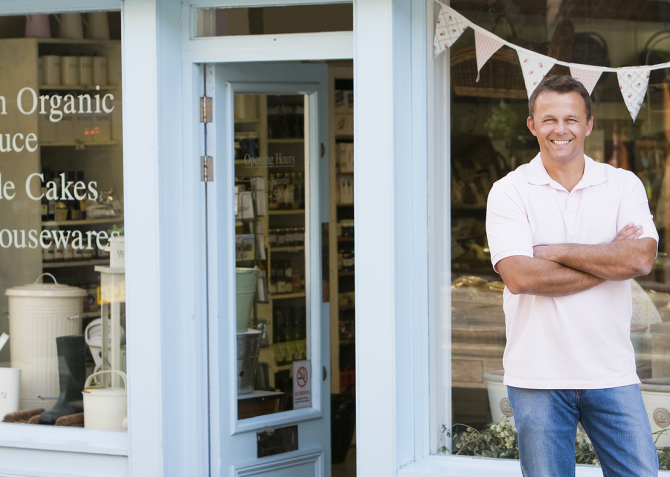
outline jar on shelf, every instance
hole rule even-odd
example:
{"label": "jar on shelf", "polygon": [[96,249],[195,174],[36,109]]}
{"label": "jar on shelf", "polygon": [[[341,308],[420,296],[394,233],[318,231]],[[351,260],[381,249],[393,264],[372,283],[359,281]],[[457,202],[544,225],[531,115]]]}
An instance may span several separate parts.
{"label": "jar on shelf", "polygon": [[286,228],[288,229],[285,229],[285,240],[286,246],[294,246],[295,244],[295,234],[294,229],[290,228]]}
{"label": "jar on shelf", "polygon": [[268,246],[271,247],[276,247],[277,245],[277,230],[275,229],[271,229],[269,230],[268,239]]}
{"label": "jar on shelf", "polygon": [[277,246],[279,247],[283,247],[286,245],[286,241],[285,230],[283,229],[277,229]]}
{"label": "jar on shelf", "polygon": [[305,242],[305,229],[306,228],[302,227],[300,228],[296,228],[295,231],[295,245],[298,246],[304,246]]}

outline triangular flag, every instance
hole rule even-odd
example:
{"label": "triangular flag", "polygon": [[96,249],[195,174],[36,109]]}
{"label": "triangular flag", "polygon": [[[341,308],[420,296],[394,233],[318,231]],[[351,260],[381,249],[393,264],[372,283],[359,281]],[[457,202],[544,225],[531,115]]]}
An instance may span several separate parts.
{"label": "triangular flag", "polygon": [[491,56],[503,46],[503,43],[498,41],[490,36],[479,32],[480,31],[475,30],[476,57],[478,73],[476,80],[478,82],[480,78],[479,74],[481,69]]}
{"label": "triangular flag", "polygon": [[571,76],[582,83],[585,87],[590,95],[592,92],[602,73],[603,72],[598,70],[582,69],[578,68],[574,66],[570,66]]}
{"label": "triangular flag", "polygon": [[618,81],[623,98],[634,122],[642,105],[646,92],[649,80],[650,69],[636,68],[617,72]]}
{"label": "triangular flag", "polygon": [[467,20],[451,8],[444,6],[441,9],[438,17],[434,39],[434,53],[436,57],[452,45],[468,27]]}
{"label": "triangular flag", "polygon": [[528,53],[525,51],[517,50],[517,52],[521,66],[529,99],[532,93],[543,78],[555,64],[552,58],[537,54]]}

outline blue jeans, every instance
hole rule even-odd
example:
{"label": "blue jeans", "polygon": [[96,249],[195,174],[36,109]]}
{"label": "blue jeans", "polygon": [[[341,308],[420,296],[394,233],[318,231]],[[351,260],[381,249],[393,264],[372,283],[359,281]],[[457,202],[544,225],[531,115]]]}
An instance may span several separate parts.
{"label": "blue jeans", "polygon": [[604,389],[571,390],[563,389],[558,390],[526,389],[508,386],[508,393],[519,437],[519,449],[521,466],[524,477],[543,477],[547,476],[566,477],[575,475],[575,455],[574,448],[578,421],[582,424],[593,445],[601,464],[604,477],[649,477],[658,475],[658,458],[638,384]]}

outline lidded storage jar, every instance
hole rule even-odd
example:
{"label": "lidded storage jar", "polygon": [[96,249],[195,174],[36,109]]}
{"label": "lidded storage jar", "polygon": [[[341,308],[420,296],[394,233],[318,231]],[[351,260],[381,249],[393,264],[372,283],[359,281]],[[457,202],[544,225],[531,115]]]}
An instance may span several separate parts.
{"label": "lidded storage jar", "polygon": [[[58,374],[58,360],[56,344],[56,337],[81,334],[81,318],[70,318],[82,314],[83,298],[88,294],[84,289],[58,284],[51,274],[41,274],[34,283],[7,289],[5,293],[8,297],[9,309],[9,323],[11,367],[22,370],[19,407],[23,409],[43,408],[47,411],[55,404],[55,400],[44,400],[37,397],[58,397],[60,393]],[[55,283],[38,283],[39,279],[46,275],[50,276]]]}

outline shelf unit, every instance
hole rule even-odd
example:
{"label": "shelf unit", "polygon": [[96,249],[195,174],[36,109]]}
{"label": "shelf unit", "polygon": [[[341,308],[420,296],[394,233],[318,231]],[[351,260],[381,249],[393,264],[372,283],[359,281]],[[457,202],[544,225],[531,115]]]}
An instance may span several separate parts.
{"label": "shelf unit", "polygon": [[97,266],[105,266],[110,264],[110,260],[106,259],[95,259],[91,260],[83,261],[59,262],[43,262],[42,267],[44,269],[70,268],[75,267],[81,267],[88,266],[86,267]]}
{"label": "shelf unit", "polygon": [[95,219],[72,220],[60,221],[42,221],[42,226],[78,226],[82,225],[105,224],[110,224],[122,222],[124,221],[123,215],[119,215],[121,216],[107,218]]}
{"label": "shelf unit", "polygon": [[[265,181],[265,204],[266,214],[252,219],[258,221],[262,230],[262,242],[265,258],[261,260],[258,248],[259,240],[255,237],[256,248],[255,259],[250,262],[246,262],[244,266],[253,266],[252,263],[260,263],[265,267],[269,289],[272,267],[278,261],[291,261],[294,267],[300,265],[301,275],[305,277],[306,247],[302,245],[278,246],[269,246],[267,238],[270,229],[305,227],[305,209],[270,209],[268,195],[272,187],[270,183],[270,174],[281,173],[304,172],[304,158],[300,155],[306,141],[302,138],[268,138],[268,101],[274,100],[260,94],[257,98],[257,113],[246,111],[249,117],[234,119],[235,133],[255,133],[258,137],[258,147],[254,156],[265,157],[279,153],[296,155],[296,163],[295,167],[278,166],[271,169],[262,164],[256,165],[239,158],[234,160],[236,181],[245,182],[252,177],[263,177]],[[306,294],[304,290],[290,293],[268,293],[268,301],[264,303],[256,303],[254,313],[255,320],[264,320],[267,326],[269,347],[261,348],[258,362],[268,362],[270,386],[274,388],[279,385],[275,381],[275,373],[292,370],[292,364],[278,364],[275,358],[274,342],[275,332],[275,314],[277,310],[292,306],[300,307],[306,305]],[[243,225],[247,234],[248,225]]]}
{"label": "shelf unit", "polygon": [[[353,251],[354,237],[341,237],[337,235],[338,222],[344,215],[353,217],[353,203],[337,203],[337,185],[339,174],[337,162],[339,142],[354,142],[354,134],[343,134],[336,129],[335,100],[336,83],[340,80],[351,80],[353,76],[353,67],[331,65],[329,69],[329,149],[330,153],[329,170],[329,262],[330,266],[329,275],[330,311],[331,320],[330,329],[331,357],[330,355],[331,371],[330,376],[332,393],[339,393],[341,389],[341,382],[342,358],[346,357],[348,350],[343,347],[355,344],[355,339],[340,339],[340,319],[342,313],[346,313],[350,320],[355,310],[355,306],[349,305],[340,307],[339,297],[342,287],[347,286],[353,291],[353,281],[355,271],[338,271],[338,251],[342,248]],[[347,171],[346,175],[354,175]]]}

